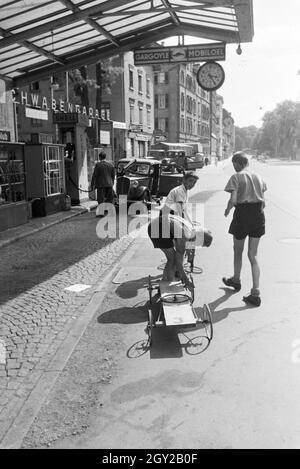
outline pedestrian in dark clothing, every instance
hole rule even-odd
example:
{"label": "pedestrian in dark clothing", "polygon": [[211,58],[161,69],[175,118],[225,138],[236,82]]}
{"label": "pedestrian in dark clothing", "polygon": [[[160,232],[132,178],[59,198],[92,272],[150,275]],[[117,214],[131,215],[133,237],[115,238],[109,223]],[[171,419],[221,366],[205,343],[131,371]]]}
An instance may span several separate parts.
{"label": "pedestrian in dark clothing", "polygon": [[113,203],[113,189],[115,174],[115,170],[113,164],[110,162],[105,160],[107,155],[103,152],[99,152],[99,157],[100,161],[96,163],[93,173],[91,183],[91,190],[97,189],[97,200],[98,204],[105,202]]}

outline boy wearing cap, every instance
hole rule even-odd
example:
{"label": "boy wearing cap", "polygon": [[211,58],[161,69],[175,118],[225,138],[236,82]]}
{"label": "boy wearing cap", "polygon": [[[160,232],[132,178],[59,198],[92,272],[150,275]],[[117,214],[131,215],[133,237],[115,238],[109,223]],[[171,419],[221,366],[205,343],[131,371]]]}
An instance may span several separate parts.
{"label": "boy wearing cap", "polygon": [[248,249],[248,257],[251,265],[253,285],[249,296],[243,297],[244,301],[255,306],[260,306],[261,302],[259,286],[260,270],[257,258],[258,247],[260,239],[265,233],[265,226],[264,205],[265,207],[264,193],[267,189],[266,184],[259,175],[251,172],[247,169],[249,164],[248,159],[244,152],[236,152],[231,159],[236,173],[229,180],[224,190],[230,193],[230,197],[224,215],[228,216],[232,208],[235,208],[233,218],[228,232],[233,235],[234,247],[234,273],[233,277],[222,279],[224,284],[233,288],[238,292],[241,288],[240,276],[242,265],[242,256],[246,237],[249,236]]}

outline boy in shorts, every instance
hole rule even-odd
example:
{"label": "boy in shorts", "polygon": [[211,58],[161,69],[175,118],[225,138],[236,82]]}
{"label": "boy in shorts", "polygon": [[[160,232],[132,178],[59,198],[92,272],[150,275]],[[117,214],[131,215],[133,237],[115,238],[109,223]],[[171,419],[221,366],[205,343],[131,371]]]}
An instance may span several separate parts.
{"label": "boy in shorts", "polygon": [[184,270],[183,265],[184,257],[186,248],[193,248],[199,245],[209,247],[212,241],[211,233],[207,230],[196,228],[191,223],[180,216],[170,213],[156,218],[149,223],[148,228],[148,234],[153,244],[154,248],[160,248],[165,255],[167,260],[164,270],[162,280],[170,281],[174,281],[177,274],[186,288],[191,289],[192,285]]}
{"label": "boy in shorts", "polygon": [[255,306],[260,306],[261,302],[259,285],[260,273],[260,269],[257,257],[258,247],[260,239],[265,233],[265,223],[264,208],[265,206],[264,193],[267,189],[266,185],[260,176],[248,170],[248,159],[244,152],[236,152],[231,159],[236,173],[229,180],[224,190],[230,193],[230,197],[224,215],[228,216],[232,208],[235,208],[233,218],[228,232],[233,235],[234,263],[234,275],[229,278],[223,278],[223,283],[227,286],[233,287],[238,292],[241,288],[241,284],[240,277],[242,265],[242,256],[246,237],[249,236],[248,247],[248,256],[251,266],[253,285],[249,295],[242,297],[244,301]]}

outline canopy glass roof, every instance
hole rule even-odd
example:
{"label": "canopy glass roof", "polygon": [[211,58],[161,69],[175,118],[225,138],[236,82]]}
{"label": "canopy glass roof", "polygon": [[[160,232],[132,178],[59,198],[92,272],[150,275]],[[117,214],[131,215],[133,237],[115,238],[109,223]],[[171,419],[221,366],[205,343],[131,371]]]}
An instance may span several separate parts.
{"label": "canopy glass roof", "polygon": [[0,0],[0,78],[13,81],[15,86],[37,80],[58,71],[62,71],[93,63],[113,55],[144,46],[171,36],[186,35],[207,39],[213,42],[220,41],[228,43],[251,42],[253,37],[253,13],[252,0],[213,0],[209,1],[191,0],[69,0]]}

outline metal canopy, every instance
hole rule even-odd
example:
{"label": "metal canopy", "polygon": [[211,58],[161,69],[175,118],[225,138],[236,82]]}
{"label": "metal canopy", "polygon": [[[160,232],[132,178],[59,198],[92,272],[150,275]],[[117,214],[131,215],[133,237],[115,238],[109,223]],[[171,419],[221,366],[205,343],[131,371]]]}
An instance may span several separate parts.
{"label": "metal canopy", "polygon": [[253,37],[253,11],[252,0],[212,0],[208,1],[192,0],[63,0],[0,0],[0,78],[11,81],[17,86],[49,76],[54,73],[97,62],[102,59],[173,36],[186,35],[229,43],[251,42]]}

